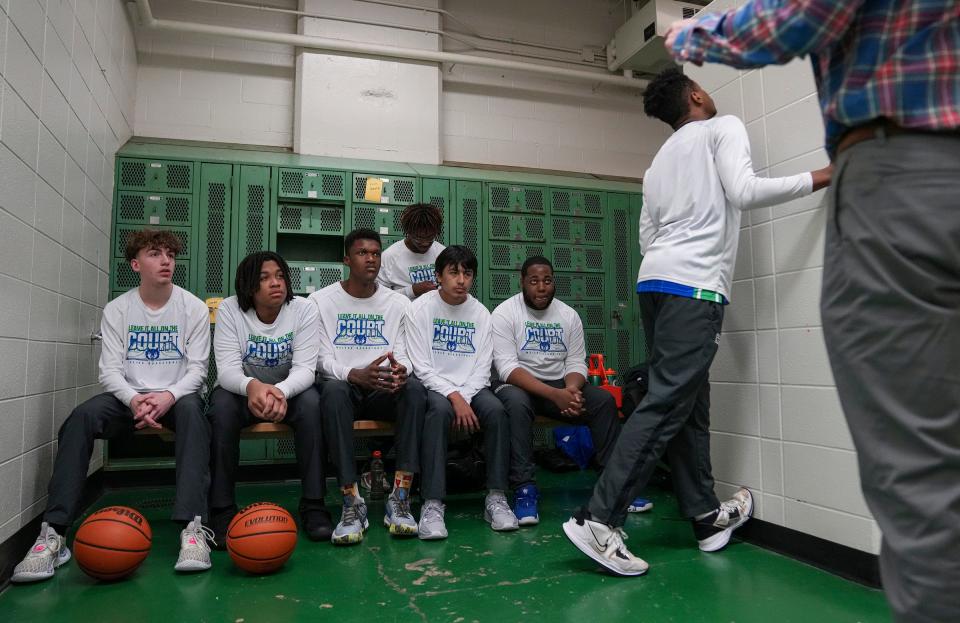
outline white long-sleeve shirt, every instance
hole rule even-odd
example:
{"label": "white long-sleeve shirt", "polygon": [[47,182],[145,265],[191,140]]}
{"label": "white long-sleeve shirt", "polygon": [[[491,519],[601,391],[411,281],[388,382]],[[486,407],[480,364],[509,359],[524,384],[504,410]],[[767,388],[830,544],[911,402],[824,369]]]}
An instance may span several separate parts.
{"label": "white long-sleeve shirt", "polygon": [[662,280],[721,293],[729,300],[739,237],[741,210],[767,207],[807,195],[812,192],[812,177],[809,173],[779,178],[758,177],[753,170],[748,135],[742,122],[732,115],[687,123],[671,135],[660,149],[643,178],[643,205],[640,218],[640,244],[643,257],[637,281]]}
{"label": "white long-sleeve shirt", "polygon": [[178,400],[185,395],[199,391],[206,377],[210,346],[208,309],[205,304],[194,295],[174,285],[171,297],[162,308],[153,311],[144,304],[136,288],[109,302],[104,309],[101,325],[102,349],[99,364],[99,382],[106,392],[111,393],[127,406],[138,393],[168,391]]}
{"label": "white long-sleeve shirt", "polygon": [[[366,367],[379,356],[392,351],[396,360],[410,371],[412,366],[407,354],[404,321],[410,301],[400,293],[379,285],[372,296],[365,298],[356,298],[346,292],[340,282],[336,282],[308,296],[319,312],[319,331],[320,351],[318,369],[323,378],[347,381],[351,369]],[[386,361],[381,365],[385,366],[390,364]]]}
{"label": "white long-sleeve shirt", "polygon": [[273,323],[267,324],[260,321],[254,308],[242,311],[235,295],[224,300],[219,306],[214,339],[214,348],[218,372],[217,384],[234,394],[247,395],[247,386],[253,379],[276,386],[289,400],[314,384],[319,345],[318,338],[318,319],[315,306],[305,299],[297,297],[284,305]]}
{"label": "white long-sleeve shirt", "polygon": [[381,260],[381,269],[378,275],[378,283],[401,293],[411,300],[415,299],[412,284],[435,280],[435,263],[437,256],[446,248],[435,240],[429,249],[423,254],[414,253],[406,245],[404,240],[399,240],[391,245],[383,252]]}
{"label": "white long-sleeve shirt", "polygon": [[493,351],[490,312],[470,294],[466,301],[459,305],[451,305],[442,300],[439,291],[431,291],[421,296],[411,304],[406,320],[406,335],[409,355],[416,375],[426,387],[446,397],[457,391],[469,403],[480,390],[489,385]]}
{"label": "white long-sleeve shirt", "polygon": [[525,304],[522,293],[518,293],[498,306],[491,314],[495,366],[501,380],[505,382],[515,369],[522,368],[540,380],[561,380],[568,374],[575,372],[587,377],[586,355],[582,322],[576,311],[558,299],[554,299],[546,310],[533,310]]}

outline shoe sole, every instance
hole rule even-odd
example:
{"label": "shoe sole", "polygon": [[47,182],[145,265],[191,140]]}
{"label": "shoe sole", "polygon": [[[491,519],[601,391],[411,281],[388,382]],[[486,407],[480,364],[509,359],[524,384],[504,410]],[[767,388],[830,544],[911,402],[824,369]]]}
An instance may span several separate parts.
{"label": "shoe sole", "polygon": [[418,525],[410,526],[392,523],[389,518],[385,516],[383,522],[384,526],[388,529],[390,534],[394,536],[418,536]]}
{"label": "shoe sole", "polygon": [[539,517],[538,516],[534,517],[530,517],[518,518],[518,526],[531,526],[539,524]]}
{"label": "shoe sole", "polygon": [[503,526],[495,526],[493,522],[492,518],[486,510],[484,513],[484,519],[490,526],[492,530],[499,532],[503,532],[514,531],[519,528],[519,521],[515,524],[511,524]]}
{"label": "shoe sole", "polygon": [[752,516],[754,508],[752,494],[748,489],[747,491],[750,496],[750,509],[747,517],[734,526],[726,529],[708,538],[703,541],[699,542],[699,549],[704,552],[711,553],[722,550],[729,542],[732,536],[733,531],[744,525]]}
{"label": "shoe sole", "polygon": [[448,532],[444,532],[442,533],[433,533],[429,534],[419,533],[418,536],[420,540],[430,541],[433,540],[442,540],[448,538]]}
{"label": "shoe sole", "polygon": [[70,561],[73,557],[70,551],[67,547],[65,550],[65,556],[57,558],[54,564],[54,569],[48,573],[23,573],[11,575],[11,582],[16,583],[28,583],[40,581],[48,579],[54,576],[55,570]]}
{"label": "shoe sole", "polygon": [[174,569],[178,572],[197,572],[209,570],[213,565],[210,563],[203,563],[196,561],[190,561],[182,565],[179,563],[175,565]]}
{"label": "shoe sole", "polygon": [[576,535],[571,533],[572,528],[568,528],[566,521],[563,525],[563,530],[568,539],[579,550],[600,565],[605,569],[615,575],[625,577],[634,577],[646,574],[647,569],[637,572],[626,572],[611,566],[607,560],[599,555],[588,545],[582,543]]}
{"label": "shoe sole", "polygon": [[339,537],[332,535],[330,539],[334,545],[350,545],[360,543],[363,539],[365,533],[369,526],[369,521],[365,519],[363,523],[363,529],[358,533],[351,533],[347,535]]}
{"label": "shoe sole", "polygon": [[627,508],[628,513],[643,513],[653,509],[653,505],[654,504],[650,503],[644,506],[640,507],[631,506]]}

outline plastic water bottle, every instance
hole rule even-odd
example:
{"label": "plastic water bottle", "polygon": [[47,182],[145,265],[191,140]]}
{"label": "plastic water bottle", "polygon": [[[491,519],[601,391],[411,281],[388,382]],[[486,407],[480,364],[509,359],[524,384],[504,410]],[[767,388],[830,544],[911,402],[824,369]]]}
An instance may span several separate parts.
{"label": "plastic water bottle", "polygon": [[373,500],[382,499],[384,496],[384,490],[382,484],[384,476],[384,468],[381,451],[375,450],[372,455],[370,470],[370,498]]}

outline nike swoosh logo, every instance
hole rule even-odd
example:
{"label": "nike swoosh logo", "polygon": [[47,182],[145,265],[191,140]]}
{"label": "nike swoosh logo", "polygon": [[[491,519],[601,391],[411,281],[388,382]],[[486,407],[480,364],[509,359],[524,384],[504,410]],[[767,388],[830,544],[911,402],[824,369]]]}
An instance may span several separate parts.
{"label": "nike swoosh logo", "polygon": [[606,543],[602,543],[596,536],[592,528],[588,523],[587,527],[589,528],[591,534],[596,542],[596,548],[601,552],[605,552],[607,548]]}

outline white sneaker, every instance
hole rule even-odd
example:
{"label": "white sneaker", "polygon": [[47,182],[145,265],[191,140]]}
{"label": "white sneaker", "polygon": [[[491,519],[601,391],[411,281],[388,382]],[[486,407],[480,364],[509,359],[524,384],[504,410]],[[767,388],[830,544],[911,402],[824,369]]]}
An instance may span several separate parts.
{"label": "white sneaker", "polygon": [[67,546],[65,537],[59,535],[47,522],[43,522],[40,533],[34,545],[21,562],[15,568],[10,581],[20,583],[33,582],[47,579],[53,576],[56,569],[70,560],[71,554]]}
{"label": "white sneaker", "polygon": [[725,547],[732,536],[732,532],[743,525],[751,518],[753,510],[753,500],[751,492],[745,488],[740,488],[731,499],[721,503],[720,507],[702,519],[692,521],[693,529],[699,544],[699,550],[707,552],[715,552]]}
{"label": "white sneaker", "polygon": [[445,512],[445,506],[440,500],[433,499],[425,501],[421,509],[420,519],[418,525],[418,535],[421,540],[437,540],[447,538],[448,534],[445,524],[444,516]]}
{"label": "white sneaker", "polygon": [[175,571],[184,572],[204,571],[210,569],[212,565],[210,555],[210,548],[206,540],[214,541],[214,533],[210,528],[202,525],[200,516],[196,516],[181,533],[181,546],[177,562],[175,566]]}
{"label": "white sneaker", "polygon": [[630,553],[623,541],[628,537],[621,528],[613,528],[602,523],[587,519],[582,516],[576,515],[563,524],[564,533],[579,550],[611,572],[623,576],[637,576],[645,573],[649,566],[646,562]]}
{"label": "white sneaker", "polygon": [[485,501],[484,519],[489,523],[494,531],[508,531],[517,530],[519,527],[518,519],[510,507],[503,492],[495,490],[491,490],[486,496]]}

